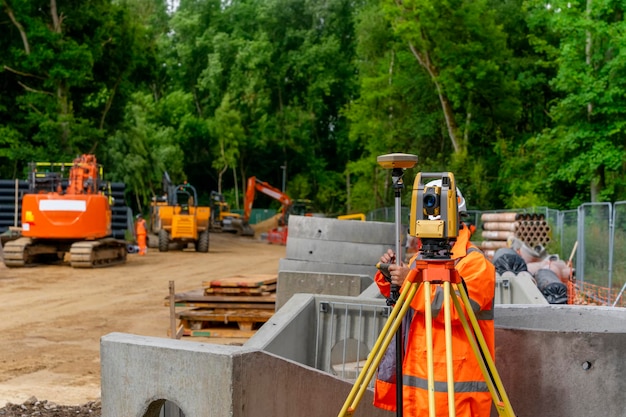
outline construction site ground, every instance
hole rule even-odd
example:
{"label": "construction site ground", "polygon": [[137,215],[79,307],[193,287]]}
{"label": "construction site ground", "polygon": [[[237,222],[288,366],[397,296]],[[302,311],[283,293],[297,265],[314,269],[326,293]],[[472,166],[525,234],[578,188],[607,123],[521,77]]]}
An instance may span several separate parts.
{"label": "construction site ground", "polygon": [[[66,265],[55,265],[10,269],[0,263],[0,412],[5,403],[22,404],[32,397],[64,405],[77,405],[100,400],[100,337],[112,332],[121,332],[147,336],[166,337],[170,321],[170,311],[164,302],[169,290],[169,282],[174,280],[176,293],[201,288],[204,280],[238,274],[278,274],[279,259],[285,256],[286,246],[267,244],[258,237],[248,238],[225,233],[211,233],[209,254],[196,253],[192,250],[161,253],[156,249],[149,249],[147,256],[129,255],[127,264],[98,269],[74,269]],[[223,338],[183,337],[184,341],[227,344],[243,344],[246,338]]]}

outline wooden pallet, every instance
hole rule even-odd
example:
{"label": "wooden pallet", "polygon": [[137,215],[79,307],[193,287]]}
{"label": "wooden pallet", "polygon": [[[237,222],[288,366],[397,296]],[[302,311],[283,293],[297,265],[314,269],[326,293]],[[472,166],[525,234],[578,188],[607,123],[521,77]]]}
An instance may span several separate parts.
{"label": "wooden pallet", "polygon": [[261,285],[257,287],[209,287],[204,289],[205,295],[269,295],[276,291],[276,284],[270,284],[268,285]]}
{"label": "wooden pallet", "polygon": [[[174,297],[176,307],[181,307],[185,306],[192,307],[218,308],[220,307],[229,308],[250,308],[275,309],[276,294],[272,293],[265,295],[204,295],[204,289],[199,289],[181,293],[176,293]],[[165,305],[169,307],[169,295],[165,299]]]}
{"label": "wooden pallet", "polygon": [[276,291],[277,276],[270,274],[254,274],[250,275],[235,275],[227,277],[203,281],[204,295],[268,295]]}
{"label": "wooden pallet", "polygon": [[177,318],[181,320],[181,323],[185,329],[196,330],[200,330],[207,327],[210,327],[217,322],[225,324],[236,323],[240,330],[251,331],[256,326],[265,322],[270,319],[275,312],[262,309],[243,309],[220,308],[216,309],[193,309],[175,313]]}
{"label": "wooden pallet", "polygon": [[253,336],[256,331],[254,330],[249,331],[245,330],[222,328],[224,329],[216,328],[209,328],[200,330],[184,329],[183,332],[183,336],[194,337],[221,338],[249,338]]}
{"label": "wooden pallet", "polygon": [[[176,337],[184,336],[250,338],[256,330],[274,314],[275,308],[277,275],[237,275],[203,282],[203,288],[181,293],[174,293],[173,282],[170,283],[170,295],[165,298],[165,305],[170,307],[170,327],[176,331]],[[176,312],[176,307],[188,307],[188,310]],[[176,326],[176,318],[180,322]],[[173,299],[173,306],[169,301]],[[169,333],[175,331],[170,329]]]}
{"label": "wooden pallet", "polygon": [[277,280],[277,276],[273,274],[252,274],[248,275],[235,275],[222,278],[203,281],[203,288],[228,287],[243,287],[245,288],[260,287],[264,285],[276,284]]}

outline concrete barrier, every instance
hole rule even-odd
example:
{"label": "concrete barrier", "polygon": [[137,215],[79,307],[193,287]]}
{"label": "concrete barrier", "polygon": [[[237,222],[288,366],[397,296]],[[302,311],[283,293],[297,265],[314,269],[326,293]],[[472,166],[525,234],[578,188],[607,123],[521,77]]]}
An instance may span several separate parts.
{"label": "concrete barrier", "polygon": [[[296,294],[242,347],[216,345],[113,333],[103,337],[101,345],[102,387],[102,417],[156,416],[166,399],[178,405],[186,417],[213,416],[251,417],[256,416],[332,416],[339,412],[352,386],[354,374],[342,379],[333,375],[338,360],[362,359],[367,355],[386,320],[384,300],[302,294]],[[622,416],[626,407],[626,362],[623,357],[626,344],[626,309],[602,307],[539,305],[497,305],[495,310],[496,324],[496,365],[517,417],[558,417]],[[378,417],[391,415],[371,406],[372,392],[368,391],[359,405],[358,415]]]}
{"label": "concrete barrier", "polygon": [[626,351],[626,309],[618,308],[557,305],[530,306],[512,305],[504,305],[496,307],[496,341],[497,351],[496,364],[510,399],[518,416],[573,417],[606,416],[624,416],[626,412],[626,361],[623,356]]}
{"label": "concrete barrier", "polygon": [[370,286],[373,282],[372,278],[368,275],[360,275],[333,273],[311,272],[287,271],[281,270],[278,275],[278,283],[276,291],[276,310],[279,310],[295,293],[322,294],[348,296],[357,297]]}
{"label": "concrete barrier", "polygon": [[351,221],[327,218],[300,216],[289,216],[289,232],[286,250],[286,257],[279,260],[276,309],[280,309],[295,293],[321,294],[351,296],[357,297],[372,284],[376,269],[375,264],[383,253],[389,248],[395,247],[395,225],[391,223]]}
{"label": "concrete barrier", "polygon": [[[186,417],[257,417],[261,416],[284,417],[302,416],[313,417],[324,417],[335,415],[339,412],[352,386],[331,375],[276,356],[270,353],[241,348],[113,333],[103,337],[101,343],[102,381],[102,417],[157,417],[166,401],[176,404]],[[359,408],[366,416],[383,417],[390,415],[371,406],[372,396],[369,391],[364,397]]]}

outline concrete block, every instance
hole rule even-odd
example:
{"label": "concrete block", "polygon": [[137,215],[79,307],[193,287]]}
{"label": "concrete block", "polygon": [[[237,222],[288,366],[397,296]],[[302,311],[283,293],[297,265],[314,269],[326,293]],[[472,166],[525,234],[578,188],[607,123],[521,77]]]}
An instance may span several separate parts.
{"label": "concrete block", "polygon": [[341,220],[330,218],[299,216],[289,216],[289,228],[288,241],[292,238],[331,241],[361,243],[372,243],[389,245],[391,247],[395,247],[396,236],[395,235],[395,224],[383,222]]}
{"label": "concrete block", "polygon": [[319,241],[289,237],[286,250],[286,258],[294,260],[302,260],[314,262],[325,262],[345,264],[375,265],[381,255],[387,251],[391,246],[382,244],[360,243],[356,243],[348,241],[341,242],[337,241]]}
{"label": "concrete block", "polygon": [[326,262],[315,262],[289,259],[285,258],[281,258],[279,261],[279,273],[284,270],[287,271],[314,272],[343,274],[366,275],[373,278],[377,270],[375,266],[375,262],[369,265],[346,264]]}
{"label": "concrete block", "polygon": [[384,299],[384,298],[380,292],[378,285],[374,282],[372,282],[368,287],[368,288],[361,293],[358,297],[360,299],[369,299],[367,298],[376,299]]}
{"label": "concrete block", "polygon": [[[309,417],[324,417],[338,414],[353,385],[327,373],[290,361],[267,352],[236,347],[140,336],[116,333],[103,336],[101,343],[102,387],[102,417],[158,417],[166,402],[176,405],[186,417],[255,417],[262,416],[285,417],[305,415]],[[359,406],[359,412],[372,417],[384,417],[389,414],[372,406],[372,392],[366,392]]]}
{"label": "concrete block", "polygon": [[[338,415],[352,387],[352,383],[347,382],[321,371],[295,363],[261,351],[242,356],[236,361],[238,366],[235,370],[238,379],[233,391],[234,406],[232,415],[236,417],[259,417],[263,416],[282,417],[304,416],[311,417],[325,417]],[[366,391],[358,406],[358,415],[376,417],[389,417],[389,412],[376,408],[372,405],[373,397],[372,391]],[[217,416],[227,416],[210,412],[204,415]]]}
{"label": "concrete block", "polygon": [[243,345],[247,348],[266,351],[307,366],[314,366],[316,347],[310,340],[311,332],[316,326],[316,318],[317,308],[315,298],[309,294],[296,294],[284,305]]}
{"label": "concrete block", "polygon": [[276,294],[276,310],[280,309],[295,293],[321,294],[347,296],[351,296],[355,297],[361,294],[372,282],[372,277],[365,275],[360,275],[329,273],[315,272],[291,271],[286,271],[280,270],[278,276],[278,280]]}
{"label": "concrete block", "polygon": [[101,364],[102,416],[107,417],[125,417],[158,416],[158,412],[166,400],[173,402],[182,410],[186,417],[199,417],[207,415],[207,410],[212,410],[211,414],[218,416],[232,416],[232,375],[233,361],[231,355],[237,351],[237,347],[230,346],[189,343],[178,340],[138,336],[119,333],[111,333],[101,338]]}
{"label": "concrete block", "polygon": [[599,307],[546,305],[539,306],[504,305],[496,307],[496,365],[517,416],[571,417],[606,416],[622,416],[626,407],[626,362],[623,357],[626,344],[626,309]]}

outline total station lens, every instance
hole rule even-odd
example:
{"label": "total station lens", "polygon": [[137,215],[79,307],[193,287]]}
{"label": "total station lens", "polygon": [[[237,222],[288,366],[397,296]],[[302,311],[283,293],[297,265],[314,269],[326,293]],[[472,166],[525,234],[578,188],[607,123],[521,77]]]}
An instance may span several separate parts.
{"label": "total station lens", "polygon": [[437,199],[436,195],[430,194],[426,194],[423,199],[424,207],[427,208],[432,208],[436,207],[437,203]]}

